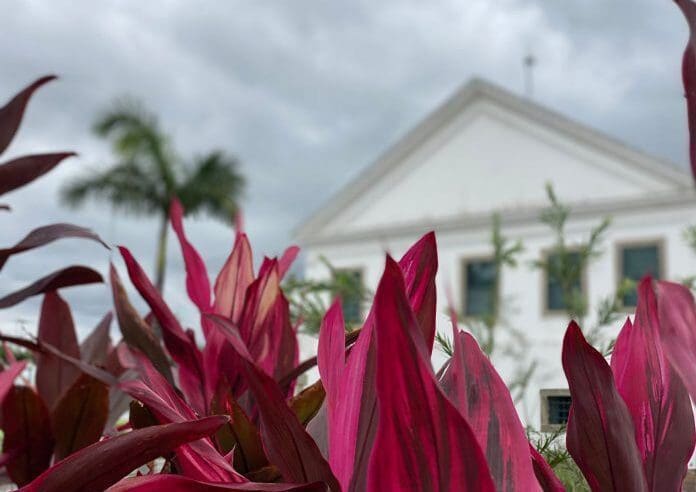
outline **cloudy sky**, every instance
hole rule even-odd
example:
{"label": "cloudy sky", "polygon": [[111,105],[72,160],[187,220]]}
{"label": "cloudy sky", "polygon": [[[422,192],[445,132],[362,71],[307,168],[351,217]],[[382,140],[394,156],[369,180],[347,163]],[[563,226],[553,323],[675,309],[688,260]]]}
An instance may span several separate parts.
{"label": "cloudy sky", "polygon": [[[291,230],[365,167],[391,143],[470,77],[479,75],[518,93],[523,87],[522,58],[530,52],[536,56],[535,97],[538,101],[648,152],[685,164],[686,134],[678,65],[688,31],[677,8],[668,0],[434,0],[326,1],[322,0],[174,1],[3,0],[0,28],[0,99],[5,99],[38,76],[56,72],[62,79],[42,89],[32,102],[21,131],[5,158],[26,152],[74,150],[81,154],[31,186],[4,197],[15,210],[0,217],[2,245],[14,243],[32,227],[62,220],[94,228],[109,242],[127,245],[149,271],[153,263],[157,222],[114,215],[108,206],[94,205],[76,212],[60,206],[56,192],[67,179],[111,162],[108,145],[90,134],[91,121],[115,98],[127,95],[141,99],[158,117],[183,158],[220,148],[239,157],[248,185],[243,203],[248,230],[258,256],[276,254],[291,241]],[[1,296],[57,268],[76,263],[92,265],[106,274],[110,254],[89,242],[64,241],[42,251],[14,257],[2,273]],[[199,247],[211,271],[216,273],[231,246],[232,232],[226,227],[205,219],[187,221],[190,238]],[[83,333],[110,307],[107,287],[96,286],[64,290]],[[193,323],[196,317],[185,297],[178,246],[171,244],[166,296],[184,319]],[[0,313],[0,329],[35,329],[39,302],[31,301]]]}

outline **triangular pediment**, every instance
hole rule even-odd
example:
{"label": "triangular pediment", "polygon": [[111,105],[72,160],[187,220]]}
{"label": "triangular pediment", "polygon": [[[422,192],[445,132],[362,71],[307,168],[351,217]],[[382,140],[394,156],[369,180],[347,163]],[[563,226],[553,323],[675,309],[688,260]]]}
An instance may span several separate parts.
{"label": "triangular pediment", "polygon": [[524,99],[482,81],[476,80],[466,86],[393,147],[361,176],[340,193],[319,213],[299,229],[298,236],[303,240],[420,224],[434,224],[462,217],[537,208],[546,204],[545,185],[549,181],[563,201],[571,204],[606,203],[680,191],[690,184],[682,170],[636,151]]}

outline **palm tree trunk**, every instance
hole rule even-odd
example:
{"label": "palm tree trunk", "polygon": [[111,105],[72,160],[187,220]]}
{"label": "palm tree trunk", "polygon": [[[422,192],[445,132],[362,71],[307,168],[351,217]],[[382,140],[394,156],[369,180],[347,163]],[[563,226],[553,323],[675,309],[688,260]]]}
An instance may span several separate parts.
{"label": "palm tree trunk", "polygon": [[168,223],[168,213],[165,211],[162,216],[160,232],[159,233],[155,269],[156,286],[159,292],[163,292],[166,265],[167,249]]}

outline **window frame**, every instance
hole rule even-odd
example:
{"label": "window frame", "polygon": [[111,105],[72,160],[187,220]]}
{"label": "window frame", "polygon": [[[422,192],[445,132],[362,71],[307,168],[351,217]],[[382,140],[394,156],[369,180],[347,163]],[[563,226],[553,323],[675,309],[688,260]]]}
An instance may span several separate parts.
{"label": "window frame", "polygon": [[[479,255],[475,255],[465,256],[460,259],[460,284],[461,288],[459,297],[460,301],[460,312],[463,318],[463,319],[474,320],[480,320],[482,315],[469,314],[466,312],[468,288],[467,279],[467,268],[469,264],[474,263],[490,262],[495,263],[494,257],[489,254],[483,254]],[[502,272],[498,272],[498,284],[496,287],[494,294],[496,303],[500,306],[500,292],[502,281]]]}
{"label": "window frame", "polygon": [[[344,267],[335,267],[333,272],[337,273],[358,272],[360,276],[361,285],[364,289],[365,283],[365,267],[356,267],[346,266]],[[358,304],[358,319],[356,323],[362,323],[364,320],[364,301],[361,299]],[[344,307],[343,307],[345,299],[341,298],[342,308],[342,315],[344,315]],[[333,295],[331,300],[332,302],[336,300],[337,296]],[[332,279],[335,279],[335,275],[332,275]],[[348,323],[349,322],[346,318],[345,322]],[[352,323],[354,321],[349,321]]]}
{"label": "window frame", "polygon": [[[541,277],[541,294],[540,298],[542,317],[556,317],[562,315],[566,315],[567,309],[550,309],[548,305],[548,285],[549,277],[547,268],[542,268]],[[581,292],[587,299],[589,296],[589,278],[587,265],[582,270],[580,277],[580,282]],[[554,254],[556,248],[550,247],[542,249],[541,254],[541,261],[546,264],[550,255]],[[566,247],[566,251],[570,253],[580,253],[581,247],[577,246]]]}
{"label": "window frame", "polygon": [[562,424],[553,424],[549,422],[549,408],[548,403],[549,397],[571,397],[569,389],[565,388],[549,388],[540,390],[540,432],[556,432],[566,427]]}
{"label": "window frame", "polygon": [[[614,249],[615,250],[614,259],[615,283],[616,288],[619,287],[624,278],[623,265],[623,250],[631,248],[636,248],[650,246],[657,246],[657,256],[659,276],[656,280],[660,280],[666,278],[666,239],[662,236],[654,237],[630,239],[624,239],[616,241]],[[625,306],[620,298],[621,309],[625,312],[633,312],[636,306]]]}

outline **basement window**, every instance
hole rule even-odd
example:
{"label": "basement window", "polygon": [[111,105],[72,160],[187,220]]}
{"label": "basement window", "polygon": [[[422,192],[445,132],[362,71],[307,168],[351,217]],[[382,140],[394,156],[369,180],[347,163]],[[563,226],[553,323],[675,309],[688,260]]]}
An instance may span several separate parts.
{"label": "basement window", "polygon": [[552,432],[564,427],[567,423],[571,404],[570,392],[566,389],[545,389],[540,391],[541,401],[541,430],[545,432]]}

